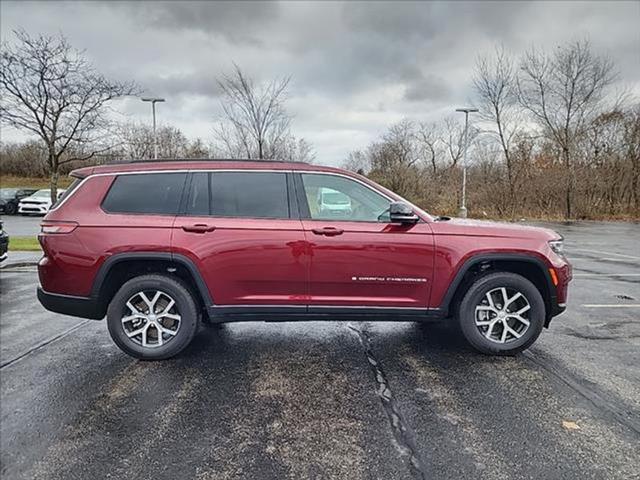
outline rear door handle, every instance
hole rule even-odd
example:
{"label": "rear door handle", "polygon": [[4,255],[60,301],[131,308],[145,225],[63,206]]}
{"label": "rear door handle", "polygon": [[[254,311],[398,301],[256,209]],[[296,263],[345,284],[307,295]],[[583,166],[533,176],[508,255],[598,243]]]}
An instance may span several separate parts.
{"label": "rear door handle", "polygon": [[331,236],[335,236],[340,235],[344,233],[344,230],[338,228],[332,227],[324,227],[322,228],[314,228],[313,227],[312,232],[317,235]]}
{"label": "rear door handle", "polygon": [[205,233],[214,231],[216,227],[211,225],[205,224],[194,224],[192,225],[186,225],[182,226],[182,229],[186,232],[201,233]]}

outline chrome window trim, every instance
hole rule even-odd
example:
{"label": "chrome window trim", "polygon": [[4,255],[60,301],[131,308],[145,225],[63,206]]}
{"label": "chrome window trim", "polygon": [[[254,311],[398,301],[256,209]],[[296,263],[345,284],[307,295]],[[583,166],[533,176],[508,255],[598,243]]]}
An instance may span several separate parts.
{"label": "chrome window trim", "polygon": [[[155,170],[142,170],[118,172],[98,173],[89,175],[83,179],[70,195],[64,198],[62,202],[48,211],[54,211],[58,209],[77,193],[88,180],[95,177],[147,174],[170,173],[193,173],[226,172],[248,172],[257,173],[261,172],[270,173],[287,173],[314,174],[329,175],[341,177],[354,181],[382,196],[391,202],[396,201],[385,193],[374,188],[370,185],[355,177],[337,172],[331,172],[311,170],[274,169],[236,168],[227,168],[221,169],[201,168],[195,169],[177,169]],[[404,199],[409,205],[415,206]],[[229,218],[237,218],[235,217],[226,217]]]}

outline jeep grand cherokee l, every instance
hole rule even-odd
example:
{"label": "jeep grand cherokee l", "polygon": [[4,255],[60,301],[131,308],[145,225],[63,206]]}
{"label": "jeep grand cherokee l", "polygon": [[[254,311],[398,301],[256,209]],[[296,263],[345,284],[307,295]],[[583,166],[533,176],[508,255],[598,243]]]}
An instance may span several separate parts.
{"label": "jeep grand cherokee l", "polygon": [[[93,319],[107,318],[108,329],[115,343],[130,356],[147,359],[164,359],[177,354],[191,342],[200,319],[215,323],[245,320],[326,320],[347,319],[420,321],[436,318],[455,318],[465,338],[479,351],[491,354],[512,354],[531,346],[548,322],[564,310],[571,268],[562,254],[562,237],[548,229],[434,217],[364,177],[343,170],[298,163],[242,161],[171,161],[134,163],[83,168],[71,173],[76,179],[63,199],[44,218],[39,239],[45,253],[39,264],[39,300],[48,310]],[[325,192],[337,192],[336,197],[351,207],[338,210],[323,207]]]}

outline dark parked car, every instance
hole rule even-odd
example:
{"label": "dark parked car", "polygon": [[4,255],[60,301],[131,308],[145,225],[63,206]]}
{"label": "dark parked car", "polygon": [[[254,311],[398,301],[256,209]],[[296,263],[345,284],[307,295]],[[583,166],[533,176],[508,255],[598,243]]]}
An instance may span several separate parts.
{"label": "dark parked car", "polygon": [[7,257],[8,246],[9,242],[9,238],[8,234],[4,231],[3,227],[3,223],[4,222],[0,221],[0,262],[4,261]]}
{"label": "dark parked car", "polygon": [[15,215],[18,211],[18,205],[20,200],[33,194],[38,190],[36,189],[1,188],[0,191],[0,213],[3,213],[7,215]]}
{"label": "dark parked car", "polygon": [[[215,322],[250,320],[327,320],[346,319],[419,321],[437,318],[456,320],[467,340],[482,353],[513,354],[529,347],[553,318],[565,309],[571,268],[562,253],[563,237],[547,229],[433,216],[364,177],[343,170],[300,163],[241,161],[179,161],[138,163],[82,168],[71,173],[76,179],[63,198],[46,214],[39,239],[45,253],[39,264],[39,300],[48,310],[94,319],[107,318],[108,329],[117,346],[137,358],[160,359],[174,356],[190,343],[201,316]],[[318,201],[325,192],[337,193],[334,198]],[[339,211],[322,205],[350,206]]]}

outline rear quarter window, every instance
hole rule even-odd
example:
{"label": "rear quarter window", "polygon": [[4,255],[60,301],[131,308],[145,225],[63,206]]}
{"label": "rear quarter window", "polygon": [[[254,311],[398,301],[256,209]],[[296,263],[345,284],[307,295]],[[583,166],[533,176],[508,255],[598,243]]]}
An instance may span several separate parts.
{"label": "rear quarter window", "polygon": [[102,208],[109,213],[156,214],[174,215],[178,213],[186,177],[186,173],[142,173],[138,174],[119,175],[114,181],[102,204]]}
{"label": "rear quarter window", "polygon": [[75,178],[72,183],[58,198],[51,208],[53,209],[57,207],[77,189],[84,179],[85,178]]}

